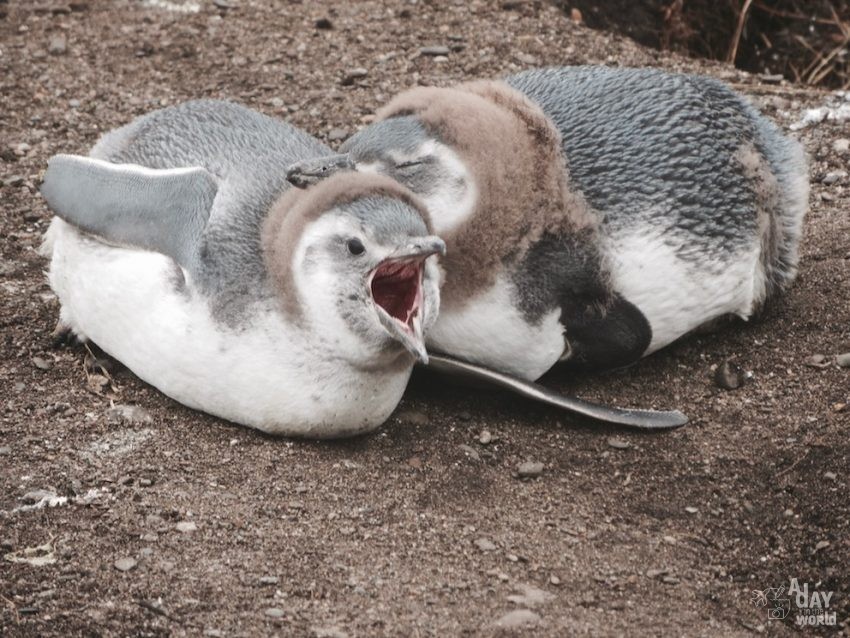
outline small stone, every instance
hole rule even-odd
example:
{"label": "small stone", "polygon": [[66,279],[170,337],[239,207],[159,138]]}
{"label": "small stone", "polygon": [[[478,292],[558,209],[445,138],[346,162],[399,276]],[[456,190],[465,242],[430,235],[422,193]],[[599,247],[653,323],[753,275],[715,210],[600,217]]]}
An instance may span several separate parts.
{"label": "small stone", "polygon": [[806,366],[817,368],[826,368],[829,364],[828,358],[822,354],[814,354],[806,358],[804,362]]}
{"label": "small stone", "polygon": [[518,609],[504,615],[495,622],[496,627],[507,629],[512,629],[530,625],[536,625],[541,621],[541,617],[536,613],[527,609]]}
{"label": "small stone", "polygon": [[140,536],[140,540],[147,542],[157,542],[159,538],[157,534],[152,532],[148,532]]}
{"label": "small stone", "polygon": [[78,99],[70,99],[68,103],[70,108],[71,108],[75,109],[80,107],[82,102]]}
{"label": "small stone", "polygon": [[422,459],[417,456],[412,456],[407,462],[409,466],[415,469],[421,469],[423,465]]}
{"label": "small stone", "polygon": [[830,546],[830,542],[826,540],[823,540],[818,542],[815,546],[815,551],[819,551],[827,548]]}
{"label": "small stone", "polygon": [[138,405],[118,404],[108,409],[106,413],[107,417],[110,421],[126,422],[132,424],[147,423],[151,423],[153,420],[150,414],[145,409]]}
{"label": "small stone", "polygon": [[844,368],[850,368],[850,352],[846,353],[843,353],[836,356],[835,361],[838,366]]}
{"label": "small stone", "polygon": [[323,17],[316,20],[314,24],[315,28],[321,30],[330,30],[334,28],[333,22],[327,17]]}
{"label": "small stone", "polygon": [[555,598],[554,595],[538,588],[528,585],[519,585],[519,590],[521,593],[514,594],[507,597],[509,601],[522,606],[528,607],[532,607],[544,604]]}
{"label": "small stone", "polygon": [[21,186],[25,181],[25,177],[18,175],[13,175],[4,179],[5,183],[12,187],[16,187]]}
{"label": "small stone", "polygon": [[225,10],[234,9],[238,7],[236,3],[231,0],[212,0],[214,6],[220,9]]}
{"label": "small stone", "polygon": [[663,576],[661,580],[663,583],[668,584],[677,584],[681,581],[677,578],[672,576]]}
{"label": "small stone", "polygon": [[847,171],[842,170],[838,171],[833,171],[829,172],[823,177],[822,182],[825,185],[831,185],[845,179],[848,175]]}
{"label": "small stone", "polygon": [[345,140],[348,136],[348,132],[347,129],[341,128],[334,128],[329,131],[328,136],[328,140],[332,142],[337,142]]}
{"label": "small stone", "polygon": [[448,56],[450,53],[450,49],[445,46],[426,46],[419,49],[420,55],[427,56]]}
{"label": "small stone", "polygon": [[284,617],[285,613],[282,609],[278,608],[268,608],[263,612],[266,616],[277,619]]}
{"label": "small stone", "polygon": [[732,390],[741,387],[744,381],[744,374],[738,365],[730,361],[726,361],[717,367],[714,376],[714,380],[717,386],[723,389]]}
{"label": "small stone", "polygon": [[139,479],[138,483],[140,487],[149,487],[153,485],[153,481],[150,479],[146,478],[142,478],[140,479]]}
{"label": "small stone", "polygon": [[459,447],[467,456],[476,461],[480,461],[480,455],[476,449],[468,445],[464,444],[460,444]]}
{"label": "small stone", "polygon": [[354,84],[356,80],[366,77],[368,74],[368,70],[359,66],[358,68],[349,69],[342,78],[341,83],[344,86],[349,86]]}
{"label": "small stone", "polygon": [[11,448],[7,446],[3,446],[1,447],[0,448],[0,456],[6,456],[11,454]]}
{"label": "small stone", "polygon": [[204,629],[204,633],[203,635],[209,638],[223,638],[225,634],[220,630],[212,628]]}
{"label": "small stone", "polygon": [[197,526],[195,522],[191,521],[181,521],[176,524],[176,529],[182,533],[189,533],[193,532],[197,530]]}
{"label": "small stone", "polygon": [[348,634],[338,627],[334,626],[329,627],[317,627],[311,628],[312,633],[315,638],[348,638]]}
{"label": "small stone", "polygon": [[487,430],[483,430],[480,434],[478,439],[481,445],[487,445],[491,443],[493,439],[492,434]]}
{"label": "small stone", "polygon": [[537,65],[538,61],[536,57],[530,54],[523,53],[519,53],[516,57],[521,63],[529,65]]}
{"label": "small stone", "polygon": [[850,139],[844,138],[840,138],[833,141],[832,147],[834,151],[839,154],[844,154],[850,152]]}
{"label": "small stone", "polygon": [[279,578],[274,576],[264,576],[259,579],[260,585],[268,586],[269,585],[275,585],[279,583]]}
{"label": "small stone", "polygon": [[622,450],[629,449],[632,445],[627,441],[615,437],[611,437],[607,439],[607,445],[613,448]]}
{"label": "small stone", "polygon": [[645,572],[646,578],[654,579],[668,574],[669,569],[663,568],[658,569],[650,569]]}
{"label": "small stone", "polygon": [[559,586],[562,582],[560,578],[555,575],[551,575],[549,579],[549,583],[555,586]]}
{"label": "small stone", "polygon": [[543,462],[527,461],[518,465],[517,472],[519,478],[534,478],[538,477],[543,473],[544,467]]}
{"label": "small stone", "polygon": [[41,370],[49,370],[52,366],[52,362],[39,356],[36,356],[31,359],[34,366]]}
{"label": "small stone", "polygon": [[137,565],[137,561],[132,558],[128,557],[126,558],[122,558],[115,561],[114,566],[117,570],[124,572],[128,571],[132,569]]}
{"label": "small stone", "polygon": [[836,481],[837,479],[837,474],[834,472],[828,471],[823,474],[824,478],[831,481]]}
{"label": "small stone", "polygon": [[486,552],[491,551],[495,551],[497,548],[496,544],[490,540],[486,538],[480,538],[473,542],[480,550]]}
{"label": "small stone", "polygon": [[67,38],[63,35],[57,35],[52,37],[49,41],[47,49],[50,55],[64,55],[67,50]]}
{"label": "small stone", "polygon": [[691,506],[687,506],[686,508],[685,506],[685,511],[690,514],[697,514],[698,512],[698,508]]}

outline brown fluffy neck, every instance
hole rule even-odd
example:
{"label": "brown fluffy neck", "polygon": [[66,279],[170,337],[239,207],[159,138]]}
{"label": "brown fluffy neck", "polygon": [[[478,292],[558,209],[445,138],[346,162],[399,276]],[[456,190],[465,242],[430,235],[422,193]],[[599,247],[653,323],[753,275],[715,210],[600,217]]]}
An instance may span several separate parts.
{"label": "brown fluffy neck", "polygon": [[449,88],[414,88],[399,95],[377,114],[380,119],[402,115],[416,115],[434,136],[460,156],[474,177],[479,195],[472,217],[445,238],[448,248],[443,264],[449,274],[441,296],[448,303],[460,303],[491,286],[501,269],[519,263],[534,244],[546,235],[558,236],[582,234],[594,242],[597,221],[581,195],[571,189],[559,132],[538,106],[519,92],[500,81],[480,81]]}

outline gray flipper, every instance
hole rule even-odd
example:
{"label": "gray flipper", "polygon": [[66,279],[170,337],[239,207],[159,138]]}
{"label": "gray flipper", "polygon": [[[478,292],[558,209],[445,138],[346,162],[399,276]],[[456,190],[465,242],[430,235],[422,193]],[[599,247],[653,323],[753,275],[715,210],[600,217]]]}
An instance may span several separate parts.
{"label": "gray flipper", "polygon": [[517,394],[564,410],[571,413],[591,418],[606,423],[645,430],[661,430],[684,426],[689,419],[680,411],[660,411],[631,409],[603,406],[572,397],[561,395],[535,383],[521,380],[502,373],[441,355],[430,354],[428,369],[438,372],[485,382],[490,385],[507,389]]}
{"label": "gray flipper", "polygon": [[41,189],[41,193],[54,213],[67,222],[108,242],[156,251],[172,258],[191,272],[197,267],[200,240],[207,223],[218,186],[216,178],[204,168],[198,167],[167,169],[152,169],[133,164],[116,164],[84,156],[56,155],[50,159]]}

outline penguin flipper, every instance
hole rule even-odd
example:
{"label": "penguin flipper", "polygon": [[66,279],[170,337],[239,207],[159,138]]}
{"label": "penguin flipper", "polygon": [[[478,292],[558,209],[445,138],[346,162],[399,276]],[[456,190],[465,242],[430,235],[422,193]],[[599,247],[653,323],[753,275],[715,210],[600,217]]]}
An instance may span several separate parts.
{"label": "penguin flipper", "polygon": [[201,237],[206,226],[218,187],[217,179],[202,167],[167,169],[153,169],[133,164],[116,164],[89,157],[59,154],[50,159],[40,191],[53,212],[63,220],[110,243],[132,246],[162,253],[190,271],[196,268]]}
{"label": "penguin flipper", "polygon": [[442,355],[430,354],[427,369],[446,374],[462,377],[505,389],[524,397],[565,410],[570,413],[590,418],[601,422],[644,430],[661,430],[679,427],[688,423],[688,419],[681,411],[663,411],[631,409],[600,405],[577,398],[560,394],[536,383],[522,380],[500,372]]}

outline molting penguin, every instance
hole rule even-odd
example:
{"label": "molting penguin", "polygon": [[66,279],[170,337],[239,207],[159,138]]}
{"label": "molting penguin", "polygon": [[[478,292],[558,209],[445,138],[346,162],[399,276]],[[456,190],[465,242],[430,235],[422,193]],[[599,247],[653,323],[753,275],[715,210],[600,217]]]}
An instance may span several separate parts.
{"label": "molting penguin", "polygon": [[438,270],[433,255],[444,252],[444,242],[428,232],[425,209],[407,189],[383,176],[342,175],[304,191],[288,187],[283,170],[291,163],[329,150],[298,129],[231,103],[216,101],[196,101],[155,112],[104,136],[87,157],[58,155],[49,164],[41,192],[57,215],[47,233],[43,252],[51,258],[49,280],[61,303],[60,323],[122,361],[138,376],[183,404],[273,434],[326,438],[352,435],[374,429],[388,417],[402,396],[415,359],[428,360],[422,335],[433,322],[439,309]]}
{"label": "molting penguin", "polygon": [[536,378],[561,359],[583,368],[610,368],[628,364],[708,322],[732,313],[746,319],[795,278],[799,237],[808,199],[807,169],[803,149],[725,85],[711,78],[671,74],[656,70],[580,67],[533,70],[498,81],[475,82],[450,88],[415,88],[399,95],[378,112],[377,121],[345,142],[340,154],[291,166],[289,180],[301,186],[343,169],[388,174],[422,197],[437,231],[449,244],[440,318],[427,337],[431,348],[527,378]]}

